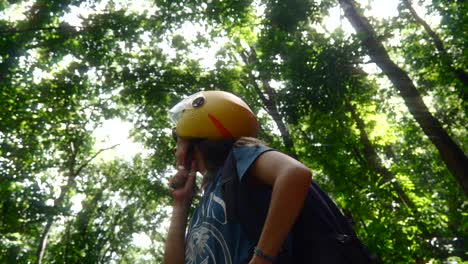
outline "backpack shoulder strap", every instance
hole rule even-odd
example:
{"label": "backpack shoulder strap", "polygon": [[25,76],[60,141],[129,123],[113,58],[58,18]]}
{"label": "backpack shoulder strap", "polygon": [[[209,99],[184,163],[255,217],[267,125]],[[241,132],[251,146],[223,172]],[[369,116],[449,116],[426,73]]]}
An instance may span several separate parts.
{"label": "backpack shoulder strap", "polygon": [[257,241],[260,235],[267,212],[268,205],[260,204],[254,199],[252,199],[252,193],[246,184],[241,182],[237,172],[236,160],[233,151],[231,151],[228,156],[224,164],[221,179],[221,187],[223,199],[225,203],[228,222],[236,223],[240,223],[249,238],[253,241]]}
{"label": "backpack shoulder strap", "polygon": [[226,206],[226,211],[228,222],[238,222],[238,218],[235,212],[236,204],[235,205],[236,199],[236,194],[240,184],[237,173],[234,155],[232,151],[231,151],[225,161],[222,173],[221,180],[222,192],[222,196]]}

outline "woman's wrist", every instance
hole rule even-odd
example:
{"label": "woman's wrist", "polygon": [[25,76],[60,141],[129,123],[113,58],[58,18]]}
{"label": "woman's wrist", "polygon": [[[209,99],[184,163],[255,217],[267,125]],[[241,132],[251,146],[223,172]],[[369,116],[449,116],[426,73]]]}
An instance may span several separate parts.
{"label": "woman's wrist", "polygon": [[261,258],[261,257],[254,255],[250,261],[249,264],[270,264],[273,263],[266,260]]}
{"label": "woman's wrist", "polygon": [[174,201],[172,205],[173,214],[174,213],[180,213],[187,212],[189,210],[190,206],[190,202],[182,201]]}
{"label": "woman's wrist", "polygon": [[265,253],[259,248],[255,246],[253,254],[254,255],[254,259],[263,260],[259,263],[274,263],[276,258],[275,256],[272,256]]}

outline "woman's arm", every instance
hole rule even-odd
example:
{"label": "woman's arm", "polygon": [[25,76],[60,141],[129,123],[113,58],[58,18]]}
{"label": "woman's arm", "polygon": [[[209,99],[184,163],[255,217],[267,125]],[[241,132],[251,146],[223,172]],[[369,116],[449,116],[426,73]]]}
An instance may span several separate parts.
{"label": "woman's arm", "polygon": [[[196,167],[192,162],[192,168],[183,187],[179,189],[172,190],[172,195],[174,199],[172,215],[170,224],[165,244],[164,263],[167,264],[183,264],[185,261],[185,233],[188,219],[188,213],[194,192],[194,184],[196,172]],[[185,170],[181,170],[177,174],[183,173],[187,176]],[[174,178],[181,175],[176,175]]]}
{"label": "woman's arm", "polygon": [[[268,212],[260,238],[257,247],[265,254],[269,256],[277,256],[286,238],[302,208],[305,200],[312,177],[310,170],[300,162],[280,152],[274,151],[269,151],[261,155],[249,169],[250,176],[253,176],[255,181],[272,186],[272,195]],[[256,256],[254,256],[250,263],[268,263],[268,262]]]}
{"label": "woman's arm", "polygon": [[164,263],[167,264],[183,264],[185,260],[185,233],[187,222],[188,212],[189,206],[179,205],[174,204],[172,214],[171,221],[166,240],[165,244]]}

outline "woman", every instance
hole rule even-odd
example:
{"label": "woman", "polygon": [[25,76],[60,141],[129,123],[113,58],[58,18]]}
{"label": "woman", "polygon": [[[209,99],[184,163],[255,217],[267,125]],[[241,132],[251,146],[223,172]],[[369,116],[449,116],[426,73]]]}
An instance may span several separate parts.
{"label": "woman", "polygon": [[[171,118],[175,124],[175,131],[177,136],[176,159],[177,174],[170,181],[173,200],[173,210],[165,246],[164,264],[189,263],[274,263],[280,251],[288,247],[288,235],[303,205],[311,180],[311,173],[308,168],[296,160],[280,152],[272,150],[256,139],[259,127],[256,118],[246,103],[233,94],[219,91],[207,91],[194,94],[173,107],[170,111]],[[266,218],[259,238],[250,238],[241,224],[228,219],[222,191],[223,185],[222,178],[224,162],[230,153],[234,159],[239,180],[260,199],[268,199]],[[189,209],[195,192],[195,179],[197,171],[204,177],[201,186],[203,195],[191,220],[187,235],[186,230],[188,222]]]}

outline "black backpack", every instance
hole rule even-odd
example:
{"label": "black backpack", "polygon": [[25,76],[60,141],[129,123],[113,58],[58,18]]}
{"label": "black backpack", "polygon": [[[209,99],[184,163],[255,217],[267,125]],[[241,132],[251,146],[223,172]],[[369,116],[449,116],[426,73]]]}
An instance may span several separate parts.
{"label": "black backpack", "polygon": [[[329,197],[316,183],[312,182],[303,208],[294,225],[291,233],[292,243],[292,253],[284,249],[279,255],[275,263],[281,263],[308,264],[312,263],[327,264],[357,264],[380,263],[376,255],[370,253],[357,236],[348,220]],[[249,238],[253,241],[258,242],[267,213],[269,205],[269,201],[258,199],[255,193],[244,183],[240,182],[237,172],[236,163],[232,150],[225,162],[221,179],[223,199],[226,205],[227,220],[240,223]]]}

